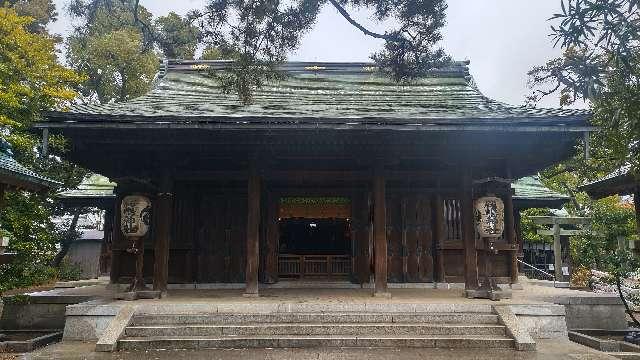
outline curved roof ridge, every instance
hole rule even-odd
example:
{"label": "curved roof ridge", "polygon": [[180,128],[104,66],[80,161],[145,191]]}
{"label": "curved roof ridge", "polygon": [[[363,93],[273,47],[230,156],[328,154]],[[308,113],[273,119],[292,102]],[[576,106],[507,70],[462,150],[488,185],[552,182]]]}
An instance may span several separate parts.
{"label": "curved roof ridge", "polygon": [[[291,73],[309,73],[313,74],[320,73],[347,74],[365,74],[376,73],[379,68],[374,62],[351,62],[329,61],[287,61],[277,66],[279,70]],[[176,71],[185,72],[196,72],[206,70],[224,70],[230,68],[234,61],[230,60],[192,60],[170,59],[163,59],[161,62],[161,69],[159,73],[163,76],[167,73]],[[450,65],[445,66],[428,71],[426,77],[436,76],[469,78],[469,60],[462,61],[452,61]]]}

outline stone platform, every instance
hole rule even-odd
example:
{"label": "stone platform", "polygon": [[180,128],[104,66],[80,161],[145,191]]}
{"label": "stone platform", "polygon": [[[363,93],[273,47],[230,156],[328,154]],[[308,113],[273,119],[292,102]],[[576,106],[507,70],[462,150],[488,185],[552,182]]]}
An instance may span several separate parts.
{"label": "stone platform", "polygon": [[[391,298],[372,297],[371,289],[266,288],[261,290],[258,298],[242,298],[243,289],[171,289],[166,298],[154,300],[114,301],[109,295],[90,302],[68,306],[64,340],[97,341],[97,349],[112,351],[116,349],[169,348],[201,349],[211,347],[263,346],[267,347],[298,346],[393,346],[450,347],[474,344],[478,347],[501,347],[532,349],[533,340],[568,337],[565,304],[576,303],[586,304],[594,301],[617,306],[611,296],[597,296],[593,293],[525,284],[524,289],[515,291],[511,299],[496,301],[465,298],[463,288],[435,289],[429,286],[390,289]],[[478,320],[486,316],[492,319],[489,324]],[[184,328],[188,336],[177,337]],[[409,319],[423,319],[417,323]]]}

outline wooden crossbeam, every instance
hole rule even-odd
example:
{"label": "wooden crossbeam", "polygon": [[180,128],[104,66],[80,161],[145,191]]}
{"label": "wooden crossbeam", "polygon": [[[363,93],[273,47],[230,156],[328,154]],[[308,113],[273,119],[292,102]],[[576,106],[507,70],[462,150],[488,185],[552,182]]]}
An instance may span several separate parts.
{"label": "wooden crossbeam", "polygon": [[[558,235],[563,236],[572,236],[585,234],[587,232],[584,230],[569,230],[561,229]],[[552,230],[537,230],[537,234],[545,236],[553,236],[557,234]]]}
{"label": "wooden crossbeam", "polygon": [[580,224],[587,224],[591,222],[591,218],[585,217],[567,217],[545,216],[532,216],[531,218],[534,223],[540,225],[551,225],[556,224],[565,225],[573,224],[571,225]]}

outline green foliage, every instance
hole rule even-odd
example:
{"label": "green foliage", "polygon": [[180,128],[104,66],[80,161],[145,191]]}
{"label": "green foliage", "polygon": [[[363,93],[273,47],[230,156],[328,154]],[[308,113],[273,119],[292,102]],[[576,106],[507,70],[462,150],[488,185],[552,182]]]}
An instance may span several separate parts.
{"label": "green foliage", "polygon": [[158,59],[149,40],[150,35],[139,25],[139,21],[150,22],[152,15],[142,7],[136,9],[133,1],[103,0],[95,0],[87,2],[76,0],[69,5],[69,11],[81,24],[67,40],[67,55],[69,63],[73,69],[87,76],[87,80],[81,88],[83,95],[91,101],[97,100],[101,103],[125,101],[143,94],[149,90],[158,68]]}
{"label": "green foliage", "polygon": [[522,239],[524,242],[541,243],[549,243],[553,241],[549,236],[538,235],[537,231],[543,229],[543,226],[537,225],[533,222],[532,216],[552,216],[551,210],[547,209],[532,208],[521,211],[521,221]]}
{"label": "green foliage", "polygon": [[[610,72],[606,82],[606,86],[593,101],[593,115],[592,123],[601,129],[593,138],[592,144],[598,152],[597,159],[609,159],[610,168],[616,168],[629,164],[636,174],[640,176],[640,83],[638,79],[640,75],[640,51],[628,69],[617,68]],[[629,70],[632,75],[628,76]]]}
{"label": "green foliage", "polygon": [[640,75],[640,2],[633,0],[601,1],[580,0],[561,0],[561,11],[553,16],[552,20],[560,23],[552,28],[555,41],[564,51],[563,57],[549,61],[546,65],[534,68],[530,73],[530,84],[537,89],[535,99],[560,91],[562,105],[569,105],[580,99],[589,100],[594,114],[592,122],[601,129],[592,138],[592,160],[582,161],[577,158],[570,160],[572,168],[579,169],[586,180],[601,171],[610,172],[624,165],[632,164],[632,172],[640,175],[640,102],[638,79]]}
{"label": "green foliage", "polygon": [[[19,16],[14,9],[0,7],[0,122],[3,127],[1,137],[12,145],[15,157],[24,165],[44,175],[60,181],[68,188],[77,186],[85,171],[63,160],[59,155],[65,151],[66,143],[59,137],[52,137],[50,145],[52,155],[44,157],[37,150],[40,146],[39,140],[29,129],[30,125],[39,119],[43,111],[64,108],[76,95],[74,88],[83,78],[59,64],[55,54],[55,40],[45,33],[31,32],[32,18]],[[55,245],[60,239],[60,230],[51,221],[51,215],[58,210],[50,194],[30,194],[22,192],[6,193],[5,207],[0,214],[0,222],[10,238],[9,250],[16,253],[16,258],[11,264],[3,265],[0,274],[0,291],[18,287],[25,287],[50,281],[55,275],[55,270],[48,265],[55,252]],[[15,2],[18,6],[28,2]]]}
{"label": "green foliage", "polygon": [[207,46],[203,51],[201,55],[200,59],[205,60],[220,60],[224,59],[224,55],[223,55],[221,50],[215,47]]}
{"label": "green foliage", "polygon": [[69,44],[70,54],[70,64],[78,70],[88,74],[88,80],[83,89],[85,94],[89,96],[94,93],[101,103],[126,101],[144,94],[149,90],[158,68],[158,58],[153,52],[143,51],[142,35],[133,29],[123,29],[114,31],[104,35],[93,36],[86,39],[83,47],[79,41],[70,40]]}
{"label": "green foliage", "polygon": [[2,298],[5,303],[5,304],[24,305],[29,304],[31,301],[31,296],[23,294],[18,294],[6,298]]}
{"label": "green foliage", "polygon": [[76,264],[69,263],[67,260],[63,260],[57,270],[57,279],[61,281],[76,281],[81,280],[82,276],[82,269]]}
{"label": "green foliage", "polygon": [[57,14],[55,5],[52,0],[0,0],[0,6],[5,6],[14,9],[18,15],[31,18],[31,22],[27,26],[28,31],[41,34],[47,34],[47,29],[46,28],[48,24],[57,20]]}
{"label": "green foliage", "polygon": [[40,262],[17,261],[9,264],[0,265],[0,294],[8,290],[19,288],[28,288],[34,286],[47,284],[53,281],[56,277],[56,270],[52,267]]}
{"label": "green foliage", "polygon": [[31,18],[18,16],[14,10],[7,8],[0,8],[0,124],[11,129],[23,131],[38,117],[41,111],[57,107],[74,98],[76,93],[72,89],[80,79],[75,73],[58,64],[55,54],[55,42],[50,37],[29,32],[27,28],[32,22]]}
{"label": "green foliage", "polygon": [[166,57],[174,59],[193,59],[200,35],[200,31],[198,27],[194,26],[188,19],[182,17],[174,12],[170,12],[167,16],[159,17],[155,22],[158,44]]}
{"label": "green foliage", "polygon": [[589,202],[588,211],[584,215],[591,217],[591,223],[584,235],[571,237],[571,248],[572,258],[576,266],[582,266],[603,271],[610,271],[610,262],[608,256],[616,252],[618,248],[618,238],[621,237],[628,239],[635,236],[635,216],[634,211],[631,207],[620,205],[618,197],[611,197],[596,201]]}

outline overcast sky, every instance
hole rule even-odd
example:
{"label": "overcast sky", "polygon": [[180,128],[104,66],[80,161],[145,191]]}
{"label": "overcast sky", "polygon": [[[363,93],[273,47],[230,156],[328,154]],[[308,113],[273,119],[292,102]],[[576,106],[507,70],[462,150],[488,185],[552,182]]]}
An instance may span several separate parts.
{"label": "overcast sky", "polygon": [[[444,31],[443,47],[456,60],[471,60],[470,70],[479,87],[486,96],[512,104],[522,104],[531,90],[527,88],[527,71],[536,65],[544,64],[548,59],[559,56],[560,50],[553,48],[550,37],[550,24],[547,20],[552,14],[558,12],[561,0],[448,0],[449,8],[447,14],[447,25]],[[314,29],[304,37],[300,49],[290,56],[290,60],[321,61],[368,61],[370,54],[381,47],[382,42],[366,36],[346,22],[333,7],[325,5]],[[143,4],[156,16],[166,15],[170,10],[184,15],[190,9],[203,7],[207,0],[141,0]],[[50,27],[53,32],[64,34],[72,27],[63,7],[69,0],[55,0],[60,15],[58,21]],[[353,12],[353,17],[369,28],[384,32],[384,27],[375,25],[369,18],[367,11]],[[550,107],[558,107],[557,98],[549,98],[539,105]]]}

